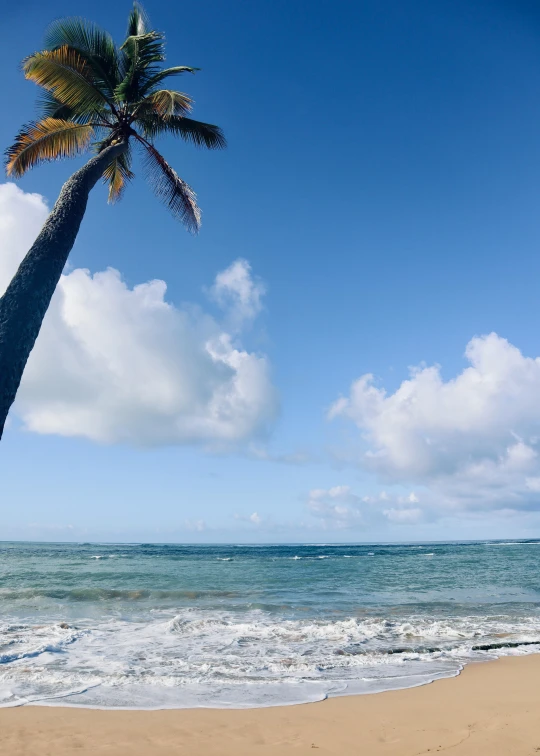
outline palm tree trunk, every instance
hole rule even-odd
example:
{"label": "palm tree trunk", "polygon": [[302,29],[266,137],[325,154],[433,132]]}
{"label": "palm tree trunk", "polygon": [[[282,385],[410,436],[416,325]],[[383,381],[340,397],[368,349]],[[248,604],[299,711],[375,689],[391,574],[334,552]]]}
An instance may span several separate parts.
{"label": "palm tree trunk", "polygon": [[127,147],[127,141],[109,147],[91,159],[65,183],[56,202],[39,235],[20,265],[14,277],[0,300],[0,440],[2,436],[7,415],[16,395],[26,363],[40,330],[42,322],[75,240],[85,211],[89,194],[112,159],[125,151]]}

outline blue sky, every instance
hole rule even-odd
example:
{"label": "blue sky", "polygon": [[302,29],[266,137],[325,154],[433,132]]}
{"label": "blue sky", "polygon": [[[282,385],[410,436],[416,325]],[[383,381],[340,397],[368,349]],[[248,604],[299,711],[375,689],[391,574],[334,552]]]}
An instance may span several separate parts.
{"label": "blue sky", "polygon": [[[104,188],[96,187],[70,261],[73,271],[118,269],[127,288],[157,279],[167,282],[166,300],[184,313],[198,306],[197,329],[205,317],[250,359],[264,359],[263,397],[233,442],[185,435],[148,442],[144,417],[127,441],[113,427],[107,440],[67,435],[65,421],[57,419],[45,345],[1,446],[2,538],[177,541],[385,540],[539,535],[540,475],[537,462],[540,415],[535,405],[539,348],[537,332],[540,222],[540,13],[528,2],[303,2],[210,2],[183,7],[155,0],[145,4],[155,27],[167,33],[169,62],[203,69],[180,83],[196,99],[195,117],[222,125],[230,145],[225,153],[205,153],[171,140],[161,144],[164,153],[197,192],[204,213],[201,235],[192,239],[156,202],[140,176],[117,207],[106,206]],[[40,46],[48,21],[63,15],[87,15],[121,39],[130,4],[25,1],[6,10],[10,33],[1,50],[6,108],[0,123],[0,143],[9,146],[21,123],[33,117],[36,88],[21,77],[18,61]],[[264,289],[256,314],[231,327],[239,290],[229,288],[224,309],[215,290],[216,276],[240,259],[249,286]],[[41,194],[50,207],[77,160],[38,168],[17,183],[23,192]],[[69,344],[56,361],[63,391],[81,392],[80,377],[70,375]],[[350,385],[366,373],[374,376],[374,391],[385,389],[387,401],[363,383],[353,397]],[[418,371],[406,397],[410,366],[440,366],[440,377]],[[471,339],[495,332],[499,336],[473,342],[473,374],[464,352]],[[109,424],[125,422],[110,403]],[[136,400],[121,411],[141,412]],[[115,323],[106,321],[98,345]],[[344,405],[327,413],[342,396]]]}

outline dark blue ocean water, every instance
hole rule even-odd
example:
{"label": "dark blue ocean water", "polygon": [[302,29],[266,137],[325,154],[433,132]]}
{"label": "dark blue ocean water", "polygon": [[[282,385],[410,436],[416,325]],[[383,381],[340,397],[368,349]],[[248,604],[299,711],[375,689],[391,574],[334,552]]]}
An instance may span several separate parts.
{"label": "dark blue ocean water", "polygon": [[165,545],[0,543],[0,705],[41,704],[117,707],[258,706],[318,700],[328,695],[343,695],[418,685],[440,677],[457,674],[466,662],[540,650],[540,541],[382,545]]}

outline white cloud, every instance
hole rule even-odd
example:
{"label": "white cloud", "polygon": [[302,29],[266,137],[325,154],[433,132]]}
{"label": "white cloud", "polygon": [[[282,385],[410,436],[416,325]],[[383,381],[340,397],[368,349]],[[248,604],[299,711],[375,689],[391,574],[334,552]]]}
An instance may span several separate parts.
{"label": "white cloud", "polygon": [[382,510],[385,517],[392,522],[400,523],[413,524],[417,523],[422,517],[423,511],[419,507],[414,508],[407,508],[403,509],[393,508]]}
{"label": "white cloud", "polygon": [[253,514],[247,515],[236,513],[234,515],[234,519],[238,521],[249,523],[253,525],[258,526],[262,524],[264,520],[264,518],[256,512],[251,513]]}
{"label": "white cloud", "polygon": [[329,416],[348,418],[359,427],[362,450],[356,459],[362,467],[378,474],[381,479],[395,483],[420,485],[427,488],[423,500],[426,506],[441,510],[540,509],[540,358],[527,358],[508,341],[494,334],[472,338],[464,352],[470,364],[452,380],[444,381],[438,366],[424,366],[411,370],[410,376],[391,394],[376,386],[372,375],[364,375],[353,383],[348,397],[340,398],[330,409]]}
{"label": "white cloud", "polygon": [[321,520],[321,525],[325,528],[350,528],[361,524],[363,520],[361,509],[361,499],[352,493],[349,486],[340,485],[327,489],[314,489],[310,492],[307,504],[308,512]]}
{"label": "white cloud", "polygon": [[224,309],[229,313],[231,323],[234,328],[241,328],[243,324],[254,319],[260,312],[262,308],[262,299],[265,293],[265,287],[261,281],[253,277],[250,264],[247,260],[240,258],[235,261],[226,269],[218,274],[210,291],[212,298]]}
{"label": "white cloud", "polygon": [[[221,445],[247,441],[264,435],[276,415],[277,401],[265,356],[246,351],[224,325],[195,306],[176,307],[165,300],[166,284],[160,280],[151,281],[129,288],[118,271],[111,269],[93,274],[84,269],[76,269],[62,275],[40,335],[29,360],[14,409],[28,431],[85,437],[103,443],[124,442],[143,445],[198,443]],[[41,196],[25,194],[13,184],[0,185],[0,233],[2,237],[2,255],[0,259],[0,292],[4,289],[39,230],[48,211]],[[240,260],[216,277],[214,288],[227,304],[230,317],[238,324],[258,313],[264,287],[252,279],[248,262]]]}
{"label": "white cloud", "polygon": [[0,267],[0,295],[14,274],[25,253],[29,249],[39,232],[48,214],[48,209],[44,199],[38,194],[25,193],[14,183],[0,184],[0,236],[1,242]]}
{"label": "white cloud", "polygon": [[378,494],[373,496],[357,496],[348,485],[340,485],[327,489],[314,489],[310,492],[307,503],[308,510],[311,515],[320,519],[321,526],[325,529],[368,529],[389,521],[402,524],[415,524],[424,518],[424,511],[419,507],[411,507],[410,504],[419,504],[419,498],[413,491],[404,496],[399,496],[382,491]]}
{"label": "white cloud", "polygon": [[192,532],[203,532],[207,529],[206,522],[202,519],[194,520],[186,519],[184,522],[184,530]]}

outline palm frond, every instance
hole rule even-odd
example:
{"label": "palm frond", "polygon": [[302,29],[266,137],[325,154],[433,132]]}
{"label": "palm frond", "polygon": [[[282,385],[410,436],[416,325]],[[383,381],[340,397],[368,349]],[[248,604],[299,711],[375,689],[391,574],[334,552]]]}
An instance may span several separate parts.
{"label": "palm frond", "polygon": [[178,75],[184,73],[190,73],[194,74],[201,69],[187,66],[176,66],[163,69],[148,79],[142,88],[140,94],[143,96],[147,95],[154,87],[170,76]]}
{"label": "palm frond", "polygon": [[165,119],[151,113],[142,113],[137,119],[147,137],[152,139],[165,133],[169,133],[179,137],[185,141],[200,147],[205,147],[209,149],[226,149],[227,143],[221,127],[180,116],[170,116]]}
{"label": "palm frond", "polygon": [[39,120],[46,118],[53,118],[72,121],[76,123],[87,123],[97,117],[104,118],[104,114],[99,111],[93,113],[89,111],[78,113],[72,109],[58,101],[51,92],[45,90],[38,99],[37,104],[37,108],[39,116]]}
{"label": "palm frond", "polygon": [[[127,38],[118,49],[111,36],[95,24],[78,17],[65,18],[51,23],[46,34],[46,49],[23,60],[23,70],[26,77],[44,89],[38,104],[39,119],[23,126],[14,143],[6,152],[7,175],[18,177],[40,162],[73,156],[87,149],[91,143],[98,154],[120,141],[135,142],[142,147],[144,172],[156,195],[187,228],[194,233],[199,230],[201,214],[193,190],[177,173],[154,146],[154,138],[164,134],[171,134],[199,147],[222,149],[227,145],[220,127],[188,118],[193,102],[187,94],[165,87],[164,79],[186,73],[194,73],[200,69],[184,66],[162,67],[165,56],[164,35],[153,30],[142,6],[135,0],[128,22]],[[108,202],[117,202],[133,177],[130,148],[126,144],[126,151],[112,159],[103,173],[103,180],[108,186]]]}
{"label": "palm frond", "polygon": [[140,36],[146,33],[150,28],[150,21],[142,5],[138,2],[134,2],[133,7],[128,18],[127,36]]}
{"label": "palm frond", "polygon": [[131,152],[128,147],[128,150],[112,160],[103,173],[103,182],[109,184],[108,202],[113,203],[119,200],[128,182],[134,178],[134,174],[131,170]]}
{"label": "palm frond", "polygon": [[164,35],[155,31],[151,31],[141,35],[137,35],[128,37],[119,49],[124,52],[128,60],[134,64],[138,68],[143,69],[154,63],[162,62],[165,58],[164,41]]}
{"label": "palm frond", "polygon": [[129,36],[121,47],[123,78],[115,90],[115,97],[120,100],[131,103],[140,99],[140,90],[145,84],[148,79],[157,75],[158,69],[155,64],[162,62],[165,58],[163,35],[152,31],[140,36]]}
{"label": "palm frond", "polygon": [[196,195],[189,185],[179,177],[175,170],[171,167],[162,155],[149,143],[138,136],[138,140],[144,149],[144,166],[146,177],[155,194],[168,208],[175,218],[179,219],[191,233],[197,233],[200,227],[200,219],[201,213],[196,201]]}
{"label": "palm frond", "polygon": [[191,111],[192,107],[192,99],[187,95],[178,91],[161,89],[149,95],[143,104],[143,109],[148,106],[159,116],[165,119],[175,115],[182,116]]}
{"label": "palm frond", "polygon": [[52,51],[38,52],[30,56],[23,61],[23,68],[26,78],[34,82],[52,93],[59,102],[80,113],[91,112],[101,109],[107,104],[107,99],[103,92],[96,85],[90,68],[87,63],[78,52],[65,45]]}
{"label": "palm frond", "polygon": [[6,152],[6,169],[8,175],[20,177],[33,166],[42,162],[73,156],[87,149],[94,134],[94,127],[90,124],[79,124],[64,120],[51,118],[45,118],[44,120],[30,123],[23,127],[17,136],[14,144]]}
{"label": "palm frond", "polygon": [[111,98],[113,93],[120,80],[118,51],[110,34],[95,24],[79,17],[71,17],[54,21],[47,30],[45,40],[46,49],[54,50],[66,45],[75,50],[85,60],[92,71],[96,84],[105,89]]}

